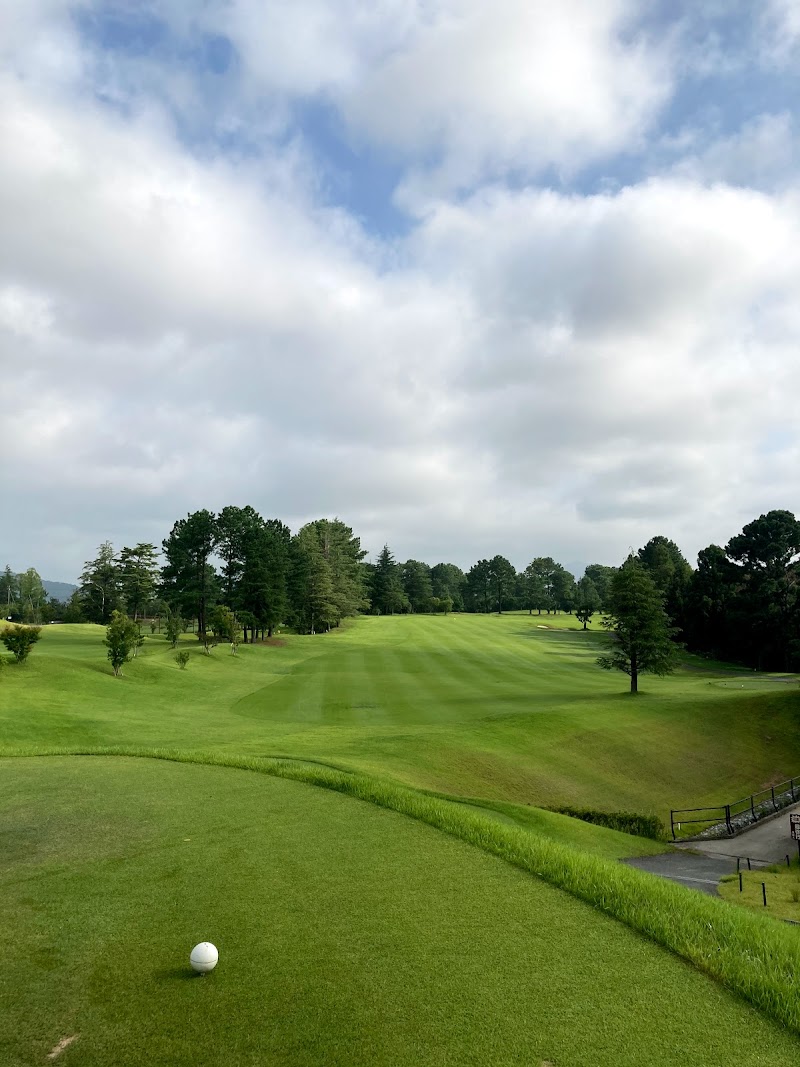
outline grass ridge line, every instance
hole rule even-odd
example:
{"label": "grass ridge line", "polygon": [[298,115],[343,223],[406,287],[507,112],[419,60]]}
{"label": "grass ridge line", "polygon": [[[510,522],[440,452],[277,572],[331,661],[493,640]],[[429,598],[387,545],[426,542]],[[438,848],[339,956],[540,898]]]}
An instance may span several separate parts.
{"label": "grass ridge line", "polygon": [[254,771],[332,790],[419,820],[496,856],[591,905],[686,960],[795,1033],[800,1034],[800,934],[770,918],[752,913],[638,870],[497,822],[456,802],[436,798],[356,772],[346,772],[310,762],[303,764],[293,758],[239,757],[199,751],[121,746],[88,748],[22,748],[0,752],[0,756],[115,756],[145,758]]}

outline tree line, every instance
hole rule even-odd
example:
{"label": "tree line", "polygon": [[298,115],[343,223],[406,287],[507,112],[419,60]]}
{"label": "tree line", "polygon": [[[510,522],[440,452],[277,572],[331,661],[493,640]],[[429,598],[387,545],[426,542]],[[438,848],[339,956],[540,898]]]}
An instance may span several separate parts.
{"label": "tree line", "polygon": [[[595,614],[613,613],[613,583],[621,568],[592,563],[579,579],[550,557],[536,557],[520,572],[502,555],[479,560],[465,572],[453,563],[397,562],[386,544],[372,564],[351,528],[339,519],[317,519],[293,534],[280,519],[264,519],[253,507],[227,507],[217,514],[203,509],[176,521],[160,548],[145,542],[117,551],[106,541],[84,567],[78,590],[66,605],[47,600],[42,582],[34,568],[17,575],[7,566],[0,577],[0,602],[8,619],[37,624],[53,618],[109,624],[115,611],[135,621],[154,619],[172,629],[191,626],[200,637],[230,628],[229,610],[246,641],[270,635],[282,624],[307,635],[332,629],[345,618],[362,613],[373,614],[525,611],[535,613],[573,612],[587,627]],[[669,625],[671,638],[696,652],[766,670],[788,670],[800,667],[800,523],[791,512],[778,510],[759,516],[724,546],[710,545],[699,553],[697,568],[692,568],[675,542],[657,535],[629,558],[651,583]]]}

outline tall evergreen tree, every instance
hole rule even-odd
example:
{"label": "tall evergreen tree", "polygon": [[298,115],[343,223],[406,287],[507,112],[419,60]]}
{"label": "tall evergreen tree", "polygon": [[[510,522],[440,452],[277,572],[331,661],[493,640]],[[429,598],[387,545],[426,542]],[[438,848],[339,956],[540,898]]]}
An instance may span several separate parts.
{"label": "tall evergreen tree", "polygon": [[139,543],[134,548],[124,547],[120,553],[118,564],[118,576],[119,586],[127,613],[136,621],[141,616],[145,614],[149,604],[153,601],[159,577],[159,568],[157,560],[157,550],[154,544],[147,543]]}
{"label": "tall evergreen tree", "polygon": [[216,520],[215,552],[222,560],[220,579],[221,594],[226,604],[235,604],[238,587],[245,569],[248,553],[252,554],[254,541],[259,530],[263,528],[263,518],[249,505],[243,508],[228,506],[222,509]]}
{"label": "tall evergreen tree", "polygon": [[535,564],[532,561],[518,577],[517,583],[519,603],[528,610],[531,615],[535,609],[540,615],[543,606],[546,602],[546,594],[543,580]]}
{"label": "tall evergreen tree", "polygon": [[179,609],[184,616],[197,619],[198,635],[202,637],[206,632],[209,613],[217,599],[218,583],[216,573],[209,561],[216,546],[217,538],[216,520],[214,514],[206,510],[200,510],[175,523],[168,538],[163,541],[165,564],[162,569],[161,582],[161,594],[171,607]]}
{"label": "tall evergreen tree", "polygon": [[361,548],[360,539],[353,535],[352,529],[336,517],[332,520],[324,519],[316,520],[313,524],[316,530],[321,552],[330,569],[332,584],[333,613],[330,624],[337,627],[341,620],[367,609],[369,602],[366,594],[362,564],[367,552]]}
{"label": "tall evergreen tree", "polygon": [[277,519],[263,520],[259,519],[259,523],[251,528],[244,541],[243,566],[233,598],[233,602],[245,626],[248,621],[254,637],[256,629],[265,630],[271,637],[275,627],[285,620],[289,607],[288,592],[291,535],[289,529]]}
{"label": "tall evergreen tree", "polygon": [[400,567],[402,587],[413,612],[429,612],[433,593],[433,589],[431,577],[431,569],[427,564],[414,560],[408,560]]}
{"label": "tall evergreen tree", "polygon": [[674,668],[678,648],[672,640],[674,631],[663,605],[663,599],[654,582],[638,559],[631,554],[612,579],[609,595],[610,614],[602,623],[613,634],[613,642],[610,652],[597,658],[598,665],[607,670],[617,669],[629,675],[631,693],[638,693],[638,675],[645,672],[661,675],[669,674]]}
{"label": "tall evergreen tree", "polygon": [[738,597],[747,614],[747,628],[751,650],[750,660],[760,669],[789,669],[791,649],[796,638],[800,611],[798,599],[798,560],[800,556],[800,523],[790,511],[774,510],[747,524],[740,535],[731,538],[726,548],[727,554],[740,568],[741,586]]}
{"label": "tall evergreen tree", "polygon": [[0,577],[0,610],[8,617],[11,613],[12,609],[19,599],[19,583],[18,576],[13,573],[9,565],[6,566]]}
{"label": "tall evergreen tree", "polygon": [[504,607],[509,608],[513,607],[513,599],[516,576],[516,572],[512,564],[503,556],[497,555],[488,562],[488,580],[490,584],[492,597],[494,606],[498,613],[502,613]]}
{"label": "tall evergreen tree", "polygon": [[80,580],[79,590],[84,614],[89,621],[104,624],[109,622],[113,613],[120,605],[120,572],[115,552],[112,543],[107,541],[99,545],[95,559],[86,562]]}
{"label": "tall evergreen tree", "polygon": [[465,591],[465,600],[468,611],[482,613],[490,613],[493,601],[493,588],[490,563],[485,558],[476,562],[466,574]]}
{"label": "tall evergreen tree", "polygon": [[539,601],[536,605],[539,615],[544,608],[548,614],[557,610],[556,596],[557,592],[557,576],[559,569],[564,570],[550,557],[536,557],[529,566],[531,575],[538,580],[538,589]]}
{"label": "tall evergreen tree", "polygon": [[29,623],[38,623],[42,621],[43,610],[47,602],[47,595],[41,578],[35,568],[29,568],[18,576],[19,604],[23,620]]}
{"label": "tall evergreen tree", "polygon": [[577,598],[577,591],[574,576],[561,565],[556,563],[551,576],[551,594],[555,608],[567,612],[571,612],[575,606]]}
{"label": "tall evergreen tree", "polygon": [[690,581],[686,599],[686,636],[689,647],[697,651],[708,653],[719,659],[747,657],[745,650],[741,647],[747,620],[737,618],[736,596],[741,580],[741,568],[729,560],[724,549],[717,545],[710,545],[698,554],[698,563]]}
{"label": "tall evergreen tree", "polygon": [[289,597],[292,623],[300,632],[313,634],[320,630],[329,630],[336,613],[333,594],[333,584],[330,565],[323,554],[315,523],[305,525],[292,540],[290,547]]}
{"label": "tall evergreen tree", "polygon": [[373,609],[377,609],[382,614],[393,614],[405,610],[409,607],[409,602],[402,585],[400,569],[396,563],[388,545],[384,546],[376,560],[371,593],[371,600]]}
{"label": "tall evergreen tree", "polygon": [[605,610],[607,606],[608,596],[611,580],[616,570],[616,568],[600,564],[590,564],[585,569],[585,576],[593,582],[600,600],[599,610]]}
{"label": "tall evergreen tree", "polygon": [[450,602],[452,610],[459,612],[464,611],[464,593],[466,582],[466,578],[463,571],[454,564],[446,563],[438,563],[431,568],[432,595],[442,602]]}
{"label": "tall evergreen tree", "polygon": [[665,608],[674,625],[683,628],[685,601],[692,573],[692,568],[675,543],[664,536],[659,535],[652,538],[638,552],[638,559],[646,569],[664,599]]}

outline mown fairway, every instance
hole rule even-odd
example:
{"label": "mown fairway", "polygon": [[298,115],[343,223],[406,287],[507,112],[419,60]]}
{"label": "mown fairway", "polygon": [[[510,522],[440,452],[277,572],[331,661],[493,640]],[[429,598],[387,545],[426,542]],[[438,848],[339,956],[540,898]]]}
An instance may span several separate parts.
{"label": "mown fairway", "polygon": [[599,671],[594,662],[601,636],[572,629],[574,619],[517,615],[362,618],[333,634],[287,638],[285,647],[243,647],[235,660],[223,646],[207,659],[188,635],[181,644],[193,653],[188,669],[180,672],[164,638],[148,638],[143,652],[118,680],[111,677],[99,627],[49,627],[24,669],[8,668],[0,682],[0,751],[116,744],[212,749],[239,754],[300,756],[363,770],[419,787],[466,796],[546,805],[573,804],[654,811],[664,817],[670,808],[721,802],[800,771],[800,690],[796,682],[706,669],[698,662],[667,679],[643,678],[640,697],[630,698],[625,676]]}
{"label": "mown fairway", "polygon": [[[521,1065],[729,1064],[794,1064],[800,1057],[798,1040],[681,960],[603,913],[613,914],[703,966],[795,1029],[800,1015],[790,973],[800,965],[800,942],[788,927],[761,927],[746,914],[715,941],[713,914],[700,910],[683,924],[692,894],[674,887],[656,897],[647,877],[606,860],[663,847],[527,806],[567,802],[653,810],[735,794],[800,767],[796,682],[691,668],[667,680],[649,680],[636,700],[625,694],[626,679],[594,667],[599,637],[568,628],[574,620],[513,616],[364,618],[335,633],[203,656],[193,637],[182,640],[192,659],[182,672],[164,638],[152,637],[121,679],[111,676],[99,627],[50,626],[25,667],[7,666],[0,682],[0,835],[4,965],[0,972],[0,1062],[18,1067],[41,1063],[60,1040],[79,1034],[55,1061],[64,1065],[155,1064],[364,1064]],[[215,758],[269,770],[267,756],[284,756],[298,776],[331,778],[330,765],[468,799],[468,805],[423,801],[443,810],[445,821],[424,825],[403,802],[391,811],[306,784],[206,763]],[[208,979],[189,978],[187,951],[205,938],[219,943],[222,963]],[[206,765],[80,754],[111,746],[205,760]],[[536,841],[542,842],[520,868],[499,858]],[[562,856],[563,844],[602,857],[587,864]],[[553,884],[568,886],[594,908],[534,877],[543,863]],[[478,820],[477,838],[447,822]]]}
{"label": "mown fairway", "polygon": [[[7,1067],[47,1063],[46,1054],[65,1038],[78,1036],[56,1061],[73,1067],[280,1064],[347,1067],[409,1064],[622,1067],[697,1065],[739,1064],[789,1067],[798,1061],[800,1042],[689,966],[589,907],[469,845],[403,816],[320,789],[242,771],[125,758],[50,757],[4,760],[0,766],[0,809],[3,966],[0,970],[0,1061]],[[204,938],[220,947],[220,966],[209,978],[191,978],[186,964],[189,947]]]}

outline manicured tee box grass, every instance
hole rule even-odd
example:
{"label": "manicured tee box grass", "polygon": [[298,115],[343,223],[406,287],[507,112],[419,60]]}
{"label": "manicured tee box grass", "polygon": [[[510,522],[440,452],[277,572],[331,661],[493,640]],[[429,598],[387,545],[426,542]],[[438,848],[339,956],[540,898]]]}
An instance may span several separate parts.
{"label": "manicured tee box grass", "polygon": [[[165,1065],[342,1065],[557,1065],[561,1067],[795,1065],[800,1057],[800,1041],[689,966],[599,912],[487,853],[412,819],[332,792],[245,771],[143,759],[52,757],[0,760],[0,815],[3,966],[0,970],[0,1062],[9,1067],[46,1063],[49,1052],[74,1037],[54,1062],[74,1067]],[[209,977],[192,977],[187,964],[190,948],[205,939],[220,948],[220,964]]]}
{"label": "manicured tee box grass", "polygon": [[[742,891],[739,890],[739,877],[735,874],[724,877],[719,888],[719,895],[732,904],[738,904],[761,913],[765,912],[779,919],[800,923],[800,866],[795,859],[790,866],[778,865],[758,870],[742,872]],[[766,890],[767,906],[764,906],[762,882]]]}
{"label": "manicured tee box grass", "polygon": [[50,626],[24,666],[8,666],[0,680],[0,751],[112,745],[196,747],[240,754],[294,756],[359,770],[434,791],[526,805],[649,811],[668,819],[669,808],[723,803],[800,772],[800,692],[796,679],[730,672],[692,660],[675,675],[662,679],[643,676],[640,696],[630,697],[625,675],[601,671],[594,662],[606,636],[578,629],[571,615],[363,617],[330,634],[286,637],[282,646],[243,646],[234,658],[223,645],[207,658],[189,634],[180,645],[192,653],[187,670],[181,672],[164,637],[148,636],[143,651],[118,680],[111,676],[99,626]]}

